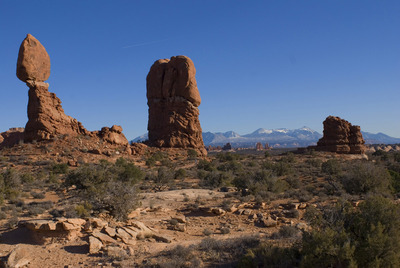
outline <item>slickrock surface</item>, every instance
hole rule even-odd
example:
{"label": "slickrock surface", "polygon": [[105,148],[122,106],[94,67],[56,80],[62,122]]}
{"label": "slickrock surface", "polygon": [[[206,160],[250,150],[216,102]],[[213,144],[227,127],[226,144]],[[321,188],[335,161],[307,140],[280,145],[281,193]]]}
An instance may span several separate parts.
{"label": "slickrock surface", "polygon": [[147,77],[147,95],[149,110],[149,120],[148,124],[149,138],[150,145],[158,147],[191,148],[195,149],[202,154],[206,155],[199,118],[199,107],[201,100],[195,77],[196,70],[191,59],[185,56],[177,56],[170,59],[162,59],[155,62],[151,68]]}
{"label": "slickrock surface", "polygon": [[41,82],[45,81],[49,78],[50,74],[50,58],[43,45],[34,37],[30,34],[28,34],[21,44],[18,56],[17,65],[17,77],[24,82],[31,80]]}
{"label": "slickrock surface", "polygon": [[333,116],[329,116],[323,123],[324,127],[323,136],[318,142],[316,147],[312,147],[317,150],[348,154],[364,154],[366,149],[364,140],[362,136],[361,131],[359,126],[354,126],[349,122],[338,117]]}

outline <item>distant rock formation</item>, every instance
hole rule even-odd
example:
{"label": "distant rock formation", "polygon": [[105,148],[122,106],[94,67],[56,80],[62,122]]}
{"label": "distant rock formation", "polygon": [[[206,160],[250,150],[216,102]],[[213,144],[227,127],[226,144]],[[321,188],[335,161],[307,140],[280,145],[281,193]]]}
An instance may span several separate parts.
{"label": "distant rock formation", "polygon": [[231,144],[230,143],[226,143],[222,148],[222,150],[231,150],[232,148]]}
{"label": "distant rock formation", "polygon": [[257,142],[256,146],[256,150],[259,151],[264,149],[263,145],[259,142]]}
{"label": "distant rock formation", "polygon": [[199,120],[199,112],[198,107],[201,101],[195,77],[196,71],[192,60],[185,56],[177,56],[170,59],[162,59],[155,62],[152,66],[147,76],[147,95],[149,110],[148,132],[149,140],[149,145],[159,147],[184,148],[192,148],[198,150],[201,154],[206,155],[202,135],[202,131]]}
{"label": "distant rock formation", "polygon": [[317,146],[313,146],[309,148],[315,149],[321,151],[326,151],[339,153],[346,154],[364,154],[366,149],[364,140],[362,136],[361,131],[359,126],[354,126],[349,122],[338,117],[332,116],[328,116],[323,123],[324,127],[323,133],[323,137],[318,141]]}
{"label": "distant rock formation", "polygon": [[29,33],[22,43],[19,51],[17,63],[17,77],[21,80],[26,83],[29,88],[28,115],[28,121],[25,128],[24,135],[24,140],[28,142],[54,139],[59,134],[74,136],[81,135],[95,136],[96,135],[110,143],[127,145],[128,141],[122,133],[122,128],[117,126],[110,128],[104,128],[100,131],[91,132],[86,130],[80,122],[73,118],[65,114],[61,105],[61,101],[55,94],[48,91],[49,84],[43,82],[49,78],[50,72],[50,58],[42,44],[35,38]]}

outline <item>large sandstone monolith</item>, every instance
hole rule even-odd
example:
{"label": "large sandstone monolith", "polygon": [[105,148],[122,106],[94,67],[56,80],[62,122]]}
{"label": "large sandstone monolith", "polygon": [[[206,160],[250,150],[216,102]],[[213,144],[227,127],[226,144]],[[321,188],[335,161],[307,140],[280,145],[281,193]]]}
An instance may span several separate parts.
{"label": "large sandstone monolith", "polygon": [[338,117],[332,116],[328,116],[323,123],[324,127],[323,133],[323,137],[318,141],[317,146],[313,148],[320,151],[325,151],[348,154],[361,154],[365,153],[365,142],[362,136],[359,126],[354,126],[349,122]]}
{"label": "large sandstone monolith", "polygon": [[202,131],[199,119],[199,111],[198,106],[202,103],[195,78],[196,70],[191,59],[185,56],[177,56],[170,59],[162,59],[155,62],[152,66],[147,77],[147,95],[149,110],[148,132],[149,138],[149,144],[158,147],[185,148],[192,148],[197,150],[204,155],[206,154],[202,137]]}

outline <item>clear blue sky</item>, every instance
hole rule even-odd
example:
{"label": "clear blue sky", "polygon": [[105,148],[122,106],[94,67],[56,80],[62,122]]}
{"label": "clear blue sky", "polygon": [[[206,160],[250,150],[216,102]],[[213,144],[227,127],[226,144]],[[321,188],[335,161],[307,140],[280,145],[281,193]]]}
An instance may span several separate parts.
{"label": "clear blue sky", "polygon": [[0,91],[0,132],[16,126],[24,126],[27,120],[28,87],[16,78],[15,71],[19,45],[28,33],[34,35],[45,47],[51,58],[50,90],[61,99],[65,113],[76,118],[89,130],[97,130],[104,126],[121,125],[128,140],[147,132],[148,109],[146,95],[146,76],[154,60],[185,54],[192,59],[197,70],[197,81],[202,100],[200,107],[200,119],[203,131],[224,131],[233,130],[241,134],[249,133],[259,128],[296,128],[308,126],[322,133],[322,122],[329,115],[339,116],[371,133],[381,132],[400,138],[400,1],[354,0],[241,1],[227,0],[178,1],[88,0],[52,1],[0,0]]}

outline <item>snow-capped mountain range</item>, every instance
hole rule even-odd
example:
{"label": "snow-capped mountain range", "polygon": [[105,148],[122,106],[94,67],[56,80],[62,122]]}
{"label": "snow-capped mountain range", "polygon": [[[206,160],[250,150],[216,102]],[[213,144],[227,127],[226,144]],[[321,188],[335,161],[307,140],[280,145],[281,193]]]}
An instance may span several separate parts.
{"label": "snow-capped mountain range", "polygon": [[[211,133],[213,132],[203,132],[203,139],[205,146],[211,145],[212,146],[222,146],[229,142],[235,148],[239,147],[244,148],[248,148],[255,147],[256,142],[261,142],[264,146],[266,142],[271,146],[277,148],[300,147],[305,147],[311,145],[315,145],[322,136],[321,134],[307,127],[302,127],[302,128],[290,130],[285,128],[273,129],[268,129],[260,128],[249,134],[241,135],[233,131]],[[394,138],[382,133],[374,134],[367,132],[362,132],[364,138],[367,144],[393,144],[400,143],[400,138]],[[148,135],[147,133],[132,140],[134,142],[144,141],[148,139]]]}

